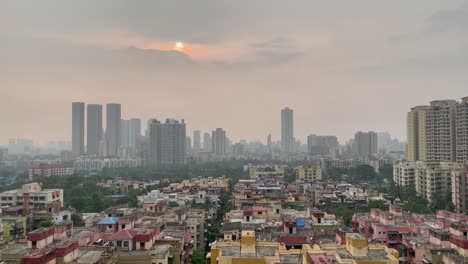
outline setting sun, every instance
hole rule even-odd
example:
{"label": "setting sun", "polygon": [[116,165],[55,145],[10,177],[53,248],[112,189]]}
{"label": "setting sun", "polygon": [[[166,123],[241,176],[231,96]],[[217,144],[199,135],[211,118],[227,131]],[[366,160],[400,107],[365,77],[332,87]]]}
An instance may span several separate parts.
{"label": "setting sun", "polygon": [[181,42],[176,42],[175,46],[177,50],[178,49],[183,49],[184,48],[184,44]]}

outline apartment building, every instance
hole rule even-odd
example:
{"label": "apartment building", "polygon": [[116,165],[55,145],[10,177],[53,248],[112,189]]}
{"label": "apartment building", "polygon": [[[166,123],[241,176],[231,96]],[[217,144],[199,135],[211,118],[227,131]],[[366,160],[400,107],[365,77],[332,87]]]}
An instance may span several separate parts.
{"label": "apartment building", "polygon": [[468,213],[468,165],[463,168],[464,169],[456,170],[452,171],[452,201],[455,207],[455,211],[459,213]]}
{"label": "apartment building", "polygon": [[455,114],[456,122],[455,128],[456,134],[455,138],[456,140],[456,158],[457,162],[462,163],[468,161],[468,96],[463,98],[462,97],[462,102],[457,105]]}
{"label": "apartment building", "polygon": [[298,167],[297,172],[298,180],[302,181],[311,182],[321,181],[322,179],[322,170],[319,164],[306,164],[305,165]]}
{"label": "apartment building", "polygon": [[402,163],[395,164],[393,167],[393,180],[395,184],[402,187],[406,187],[415,186],[416,167],[416,163],[414,162],[400,162]]}
{"label": "apartment building", "polygon": [[[395,184],[401,187],[409,187],[414,188],[418,195],[426,199],[431,202],[434,195],[437,194],[444,194],[453,190],[454,184],[462,183],[462,180],[459,176],[454,178],[453,173],[461,169],[461,165],[457,163],[451,162],[430,163],[421,161],[415,162],[401,162],[394,165],[393,178]],[[457,179],[458,182],[453,183],[452,179]]]}
{"label": "apartment building", "polygon": [[62,176],[74,175],[74,170],[73,166],[60,165],[56,164],[49,164],[41,163],[30,168],[29,171],[29,178],[31,179],[34,177],[41,177]]}
{"label": "apartment building", "polygon": [[408,161],[425,161],[430,163],[445,162],[455,162],[464,163],[468,160],[468,97],[464,97],[460,103],[455,100],[439,100],[433,101],[427,106],[419,106],[413,107],[407,115],[407,140],[406,157]]}
{"label": "apartment building", "polygon": [[21,189],[7,191],[0,193],[0,207],[6,207],[23,206],[26,208],[51,208],[55,204],[60,204],[60,207],[63,207],[63,189],[42,189],[38,183],[30,183],[28,184],[24,184]]}
{"label": "apartment building", "polygon": [[285,166],[271,165],[261,165],[255,166],[249,165],[249,174],[251,179],[284,179],[285,170]]}
{"label": "apartment building", "polygon": [[418,195],[426,199],[431,202],[435,194],[444,194],[451,191],[451,181],[452,171],[460,167],[455,163],[447,162],[443,162],[438,164],[434,164],[418,162],[415,175],[415,188]]}

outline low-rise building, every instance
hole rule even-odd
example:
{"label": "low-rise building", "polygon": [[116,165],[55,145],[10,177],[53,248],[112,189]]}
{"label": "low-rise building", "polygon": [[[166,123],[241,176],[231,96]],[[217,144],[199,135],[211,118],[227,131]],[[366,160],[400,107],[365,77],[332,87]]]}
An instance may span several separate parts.
{"label": "low-rise building", "polygon": [[249,165],[249,171],[250,179],[284,179],[285,172],[285,168],[284,166],[272,165],[256,165],[258,166]]}
{"label": "low-rise building", "polygon": [[105,168],[138,168],[143,166],[143,160],[139,158],[121,159],[107,159],[109,158],[104,159],[96,158],[97,159],[88,158],[86,159],[80,159],[73,162],[73,168],[77,171],[85,171],[89,172],[94,171],[101,171]]}
{"label": "low-rise building", "polygon": [[63,189],[42,189],[38,183],[31,183],[27,184],[24,184],[21,189],[7,191],[0,193],[0,207],[8,207],[23,206],[27,210],[30,208],[49,208],[54,207],[56,203],[61,207],[63,207]]}
{"label": "low-rise building", "polygon": [[73,175],[74,173],[74,168],[71,166],[55,164],[50,164],[42,163],[34,166],[29,169],[29,178],[32,179],[35,177],[42,177],[61,176],[66,176]]}
{"label": "low-rise building", "polygon": [[297,170],[298,180],[308,182],[312,182],[321,181],[322,179],[322,170],[319,164],[305,164],[307,165],[299,166]]}

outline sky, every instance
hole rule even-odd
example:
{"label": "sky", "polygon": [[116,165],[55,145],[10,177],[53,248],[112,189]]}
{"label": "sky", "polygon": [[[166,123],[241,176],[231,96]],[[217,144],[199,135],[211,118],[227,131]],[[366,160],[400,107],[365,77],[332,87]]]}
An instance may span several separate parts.
{"label": "sky", "polygon": [[[48,0],[39,1],[0,0],[0,145],[5,145],[9,138],[19,137],[30,138],[39,143],[55,140],[71,140],[71,101],[81,101],[87,103],[122,103],[122,118],[142,118],[144,125],[149,117],[186,119],[188,136],[195,128],[206,132],[222,126],[233,141],[241,139],[265,141],[270,132],[274,140],[280,140],[280,110],[287,106],[294,109],[295,136],[304,143],[308,134],[336,135],[342,143],[359,130],[388,131],[396,138],[406,140],[406,112],[413,106],[424,104],[436,99],[460,99],[468,94],[468,1],[454,0],[361,0],[349,1],[327,0],[320,1],[310,0],[279,1],[265,0],[178,0],[164,1],[82,0],[78,1]],[[176,48],[175,42],[183,42],[184,48]]]}

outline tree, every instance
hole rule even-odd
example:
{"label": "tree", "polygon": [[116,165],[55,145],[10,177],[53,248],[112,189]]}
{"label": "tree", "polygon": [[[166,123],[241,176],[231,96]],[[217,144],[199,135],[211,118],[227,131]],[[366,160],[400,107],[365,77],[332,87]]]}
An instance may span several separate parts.
{"label": "tree", "polygon": [[168,204],[168,206],[172,208],[177,207],[179,207],[179,204],[178,203],[174,201],[170,201]]}
{"label": "tree", "polygon": [[206,263],[204,256],[204,254],[199,250],[194,250],[191,259],[191,263],[196,264],[202,264]]}
{"label": "tree", "polygon": [[453,211],[454,209],[454,205],[452,201],[452,192],[448,192],[444,194],[438,193],[434,193],[433,198],[432,196],[432,201],[429,206],[432,211],[443,210]]}
{"label": "tree", "polygon": [[367,181],[376,178],[377,175],[373,167],[369,165],[364,164],[356,167],[351,171],[351,178],[354,182],[365,181]]}
{"label": "tree", "polygon": [[133,189],[128,192],[128,199],[129,207],[131,207],[135,208],[140,207],[139,201],[138,200],[138,196],[144,195],[143,194],[143,192],[141,190],[137,189]]}
{"label": "tree", "polygon": [[51,227],[53,224],[52,220],[48,219],[44,219],[46,220],[41,220],[39,224],[40,227]]}
{"label": "tree", "polygon": [[367,205],[369,208],[370,209],[374,209],[372,208],[379,209],[385,211],[387,211],[389,207],[386,203],[385,201],[381,200],[370,200]]}
{"label": "tree", "polygon": [[347,226],[351,226],[352,218],[354,211],[348,208],[342,207],[338,208],[336,208],[333,212],[337,218],[337,219],[341,220],[343,224]]}
{"label": "tree", "polygon": [[98,193],[93,193],[89,202],[87,209],[88,212],[99,212],[103,211],[106,207],[103,200],[102,194]]}
{"label": "tree", "polygon": [[390,164],[386,164],[379,168],[379,174],[380,178],[390,180],[393,178],[393,166]]}
{"label": "tree", "polygon": [[72,218],[73,226],[80,227],[85,226],[85,224],[83,220],[82,215],[77,213],[73,213],[71,217]]}
{"label": "tree", "polygon": [[408,200],[409,201],[405,204],[404,209],[405,211],[409,211],[415,213],[424,214],[431,213],[431,211],[428,207],[428,203],[429,204],[427,200],[421,197],[415,196]]}

